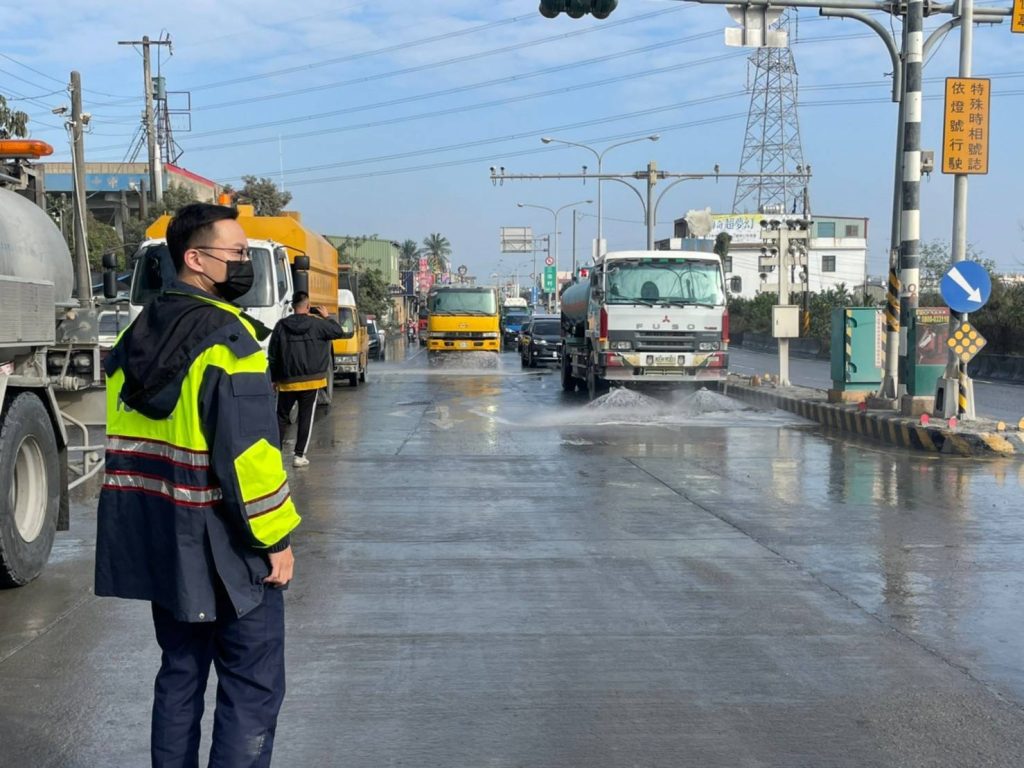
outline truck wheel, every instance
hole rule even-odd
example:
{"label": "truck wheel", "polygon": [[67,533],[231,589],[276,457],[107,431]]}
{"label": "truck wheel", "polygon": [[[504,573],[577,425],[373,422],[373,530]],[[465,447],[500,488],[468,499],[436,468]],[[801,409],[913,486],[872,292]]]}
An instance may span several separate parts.
{"label": "truck wheel", "polygon": [[598,375],[593,365],[588,365],[586,379],[586,383],[589,399],[593,400],[609,389],[609,385],[602,377]]}
{"label": "truck wheel", "polygon": [[13,399],[0,421],[0,586],[22,586],[37,577],[48,560],[55,536],[60,494],[60,475],[57,444],[52,423],[44,406],[34,394],[22,393]]}
{"label": "truck wheel", "polygon": [[350,387],[354,388],[358,387],[359,381],[359,373],[352,373],[347,375],[348,381]]}
{"label": "truck wheel", "polygon": [[366,374],[367,372],[365,367],[360,370],[360,371],[358,375],[358,378],[360,382],[366,382]]}
{"label": "truck wheel", "polygon": [[572,374],[571,364],[565,354],[561,359],[561,382],[563,390],[567,392],[575,392],[577,385],[577,381]]}

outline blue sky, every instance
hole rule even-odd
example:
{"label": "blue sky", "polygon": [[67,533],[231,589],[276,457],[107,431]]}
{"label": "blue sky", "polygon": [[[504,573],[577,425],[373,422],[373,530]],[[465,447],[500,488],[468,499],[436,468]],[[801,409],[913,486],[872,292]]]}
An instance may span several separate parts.
{"label": "blue sky", "polygon": [[[517,201],[553,207],[595,196],[593,182],[535,181],[491,185],[488,166],[504,166],[511,172],[574,172],[595,162],[584,150],[542,145],[539,137],[549,135],[597,146],[656,132],[663,138],[615,149],[605,159],[606,172],[639,171],[650,159],[669,172],[737,171],[748,109],[746,50],[725,47],[722,30],[731,23],[723,7],[660,0],[623,0],[608,21],[542,18],[535,0],[434,0],[423,4],[403,0],[307,0],[294,12],[270,0],[211,4],[202,0],[79,3],[41,0],[0,9],[8,43],[0,61],[0,91],[33,116],[33,134],[57,146],[56,160],[67,158],[65,133],[49,109],[68,102],[60,87],[73,68],[82,72],[86,109],[95,116],[85,150],[89,161],[124,160],[142,109],[141,57],[116,41],[171,33],[174,56],[160,55],[160,69],[170,91],[191,91],[192,133],[177,133],[183,167],[226,183],[250,173],[281,179],[309,224],[322,231],[420,240],[430,232],[442,232],[453,243],[454,261],[485,277],[498,268],[500,226],[532,226],[537,234],[552,231],[549,213],[516,207]],[[805,160],[813,167],[812,211],[822,214],[869,217],[870,272],[883,273],[889,239],[896,105],[889,101],[889,59],[878,37],[856,21],[825,20],[806,10],[799,15],[795,53],[802,88],[800,118]],[[990,174],[970,181],[969,241],[1006,271],[1024,271],[1024,218],[1019,193],[1024,166],[1019,137],[1024,108],[1024,38],[1003,25],[976,29],[974,75],[993,77]],[[731,209],[733,181],[686,181],[667,193],[659,209],[657,237],[670,236],[672,219],[692,208]],[[925,66],[924,147],[940,149],[942,78],[956,74],[959,34],[953,31]],[[635,195],[613,182],[604,188],[605,233],[611,249],[643,247],[642,211]],[[952,180],[937,172],[922,182],[922,227],[924,239],[951,239]],[[596,229],[594,206],[581,206],[586,215],[578,223],[578,253],[587,254]],[[562,261],[571,251],[571,216],[560,216]],[[505,256],[502,269],[515,267],[515,258]]]}

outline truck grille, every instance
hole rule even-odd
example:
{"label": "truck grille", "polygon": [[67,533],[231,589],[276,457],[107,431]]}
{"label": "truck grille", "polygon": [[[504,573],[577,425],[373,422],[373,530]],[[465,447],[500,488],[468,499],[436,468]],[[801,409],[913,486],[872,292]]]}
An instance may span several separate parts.
{"label": "truck grille", "polygon": [[459,331],[443,331],[441,338],[450,339],[481,339],[485,338],[485,332]]}
{"label": "truck grille", "polygon": [[662,351],[685,352],[695,352],[697,348],[697,335],[691,332],[669,331],[636,331],[634,344],[637,351]]}

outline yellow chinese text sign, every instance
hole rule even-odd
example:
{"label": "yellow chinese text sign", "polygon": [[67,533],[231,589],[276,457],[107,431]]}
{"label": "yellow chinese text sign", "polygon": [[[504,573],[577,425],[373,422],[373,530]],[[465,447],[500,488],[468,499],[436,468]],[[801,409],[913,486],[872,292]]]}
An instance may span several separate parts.
{"label": "yellow chinese text sign", "polygon": [[946,78],[942,163],[942,172],[949,174],[988,174],[989,132],[990,81],[986,78]]}

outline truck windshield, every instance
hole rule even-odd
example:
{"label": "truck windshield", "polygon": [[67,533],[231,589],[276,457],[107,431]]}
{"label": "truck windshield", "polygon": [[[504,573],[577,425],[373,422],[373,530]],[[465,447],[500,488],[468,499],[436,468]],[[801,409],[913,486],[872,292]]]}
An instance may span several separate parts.
{"label": "truck windshield", "polygon": [[355,314],[353,309],[349,307],[340,307],[338,313],[338,321],[343,331],[351,337],[355,330]]}
{"label": "truck windshield", "polygon": [[608,303],[672,304],[694,304],[715,306],[724,305],[724,296],[720,266],[716,262],[677,259],[659,259],[655,260],[628,260],[611,264],[607,271],[607,289]]}
{"label": "truck windshield", "polygon": [[[165,243],[152,243],[142,247],[135,257],[135,265],[131,290],[131,303],[135,305],[144,305],[161,293],[165,285],[176,277],[168,249]],[[274,302],[274,278],[270,250],[263,248],[250,248],[249,253],[254,269],[254,283],[252,289],[232,303],[237,306],[250,308],[272,306]]]}
{"label": "truck windshield", "polygon": [[516,308],[517,309],[506,310],[505,315],[505,320],[507,323],[520,324],[524,323],[531,316],[529,310]]}
{"label": "truck windshield", "polygon": [[468,314],[491,315],[497,314],[497,310],[495,294],[491,291],[461,290],[456,289],[433,293],[428,296],[428,308],[430,313],[437,314]]}

